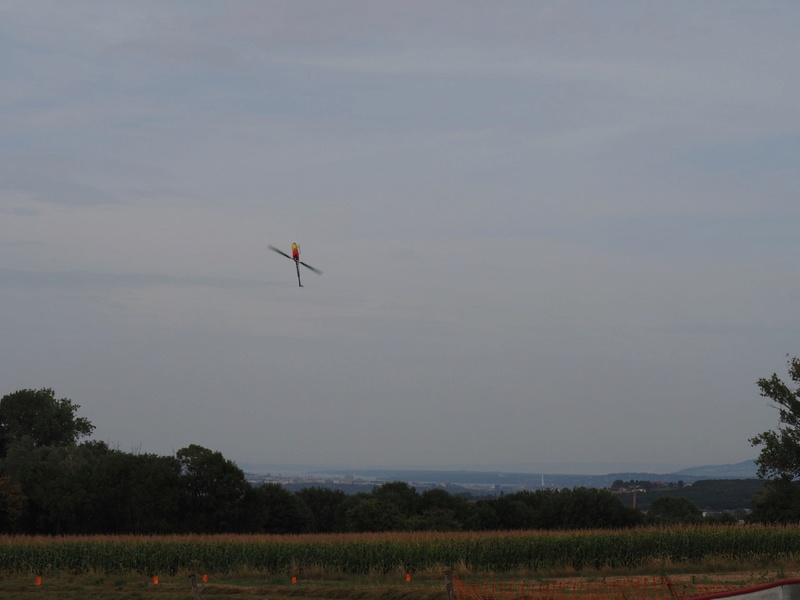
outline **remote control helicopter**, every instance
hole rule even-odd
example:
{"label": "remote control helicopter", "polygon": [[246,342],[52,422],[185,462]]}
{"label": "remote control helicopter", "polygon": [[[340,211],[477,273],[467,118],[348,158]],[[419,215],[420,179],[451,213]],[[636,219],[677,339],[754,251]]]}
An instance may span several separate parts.
{"label": "remote control helicopter", "polygon": [[301,281],[299,265],[302,265],[320,276],[323,272],[300,260],[300,246],[294,241],[291,248],[291,256],[274,246],[270,245],[268,247],[275,252],[295,262],[299,287],[303,287]]}

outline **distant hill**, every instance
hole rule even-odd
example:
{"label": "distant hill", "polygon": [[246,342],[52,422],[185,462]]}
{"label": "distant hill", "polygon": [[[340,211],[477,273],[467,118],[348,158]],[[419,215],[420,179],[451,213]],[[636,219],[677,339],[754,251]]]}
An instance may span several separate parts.
{"label": "distant hill", "polygon": [[757,478],[757,465],[755,460],[749,460],[731,464],[692,467],[673,473],[676,475],[683,475],[688,477],[704,479],[742,479]]}
{"label": "distant hill", "polygon": [[[452,494],[465,494],[473,497],[492,496],[524,490],[555,489],[573,489],[579,487],[611,489],[616,481],[647,481],[657,484],[647,491],[635,494],[624,490],[617,492],[622,503],[629,506],[635,503],[638,508],[646,511],[653,502],[663,496],[685,497],[701,510],[714,512],[751,509],[754,495],[763,489],[764,483],[756,477],[757,466],[754,459],[733,464],[709,465],[687,468],[672,472],[629,471],[601,474],[588,474],[560,473],[545,469],[538,471],[493,471],[462,469],[357,468],[274,465],[245,465],[249,479],[258,482],[273,481],[292,491],[310,487],[337,489],[349,494],[371,491],[375,485],[395,481],[402,481],[411,485],[420,493],[430,489],[443,489]],[[676,485],[659,486],[658,482]],[[618,465],[623,468],[640,465]]]}
{"label": "distant hill", "polygon": [[[644,493],[636,494],[636,507],[642,510],[648,510],[654,501],[664,497],[676,497],[685,498],[701,510],[715,512],[723,511],[748,510],[752,508],[753,500],[756,494],[763,490],[765,484],[761,479],[706,479],[678,488],[652,489]],[[619,497],[623,504],[630,506],[633,502],[633,496],[629,493],[620,493]]]}
{"label": "distant hill", "polygon": [[581,485],[589,487],[606,487],[618,479],[627,480],[643,480],[676,482],[680,480],[691,482],[704,479],[757,479],[757,466],[754,459],[733,464],[697,466],[669,473],[639,472],[626,471],[599,475],[562,474],[558,473],[526,472],[453,470],[397,469],[368,469],[347,471],[350,473],[373,479],[377,482],[394,480],[436,482],[455,482],[463,484],[480,483],[501,485],[520,484],[536,487],[544,480],[546,486],[555,486],[559,487]]}
{"label": "distant hill", "polygon": [[[520,489],[556,489],[582,487],[597,488],[610,488],[616,480],[629,481],[646,481],[690,484],[702,480],[726,480],[757,479],[755,460],[749,460],[734,464],[708,465],[688,468],[669,473],[642,471],[613,472],[604,474],[577,474],[561,473],[543,470],[535,472],[513,471],[449,470],[380,468],[352,469],[337,467],[332,468],[294,467],[291,476],[293,486],[302,487],[313,485],[331,485],[331,480],[340,480],[347,476],[351,476],[359,488],[392,481],[404,481],[420,489],[432,487],[443,487],[452,491],[490,489],[496,492],[503,491],[508,492]],[[244,468],[251,473],[264,473],[268,470],[262,465],[248,465]],[[287,472],[280,479],[289,479]]]}

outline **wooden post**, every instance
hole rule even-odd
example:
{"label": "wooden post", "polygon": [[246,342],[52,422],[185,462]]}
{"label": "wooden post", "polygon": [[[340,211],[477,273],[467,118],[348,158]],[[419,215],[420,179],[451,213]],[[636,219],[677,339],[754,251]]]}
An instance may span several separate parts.
{"label": "wooden post", "polygon": [[202,600],[197,586],[194,571],[188,576],[192,590],[194,600]]}
{"label": "wooden post", "polygon": [[447,596],[448,600],[455,600],[455,596],[454,591],[452,577],[452,570],[447,568],[444,572],[445,582],[445,589]]}

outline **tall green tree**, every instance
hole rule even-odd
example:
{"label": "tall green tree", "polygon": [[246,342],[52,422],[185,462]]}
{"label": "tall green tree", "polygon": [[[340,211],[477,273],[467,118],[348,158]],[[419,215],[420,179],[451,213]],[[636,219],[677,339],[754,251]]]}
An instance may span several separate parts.
{"label": "tall green tree", "polygon": [[19,441],[27,435],[34,447],[75,445],[78,440],[91,434],[95,428],[88,419],[76,415],[79,405],[74,404],[67,398],[56,399],[53,389],[43,388],[38,390],[24,389],[5,395],[0,400],[0,458],[5,457],[10,445]]}
{"label": "tall green tree", "polygon": [[184,529],[181,510],[187,503],[186,490],[181,481],[181,465],[175,456],[159,456],[152,454],[135,454],[106,449],[91,465],[86,484],[89,491],[89,499],[93,510],[85,525],[87,532],[108,533],[132,533],[143,534],[180,532]]}
{"label": "tall green tree", "polygon": [[769,399],[778,410],[779,424],[777,429],[764,432],[750,439],[752,446],[762,446],[759,456],[756,460],[759,478],[766,480],[764,489],[755,497],[751,517],[753,521],[786,523],[800,521],[800,469],[800,358],[787,356],[787,368],[791,383],[787,384],[774,373],[771,377],[759,379],[757,383],[761,396]]}
{"label": "tall green tree", "polygon": [[22,389],[0,398],[0,474],[5,475],[4,496],[6,527],[19,531],[49,533],[80,532],[86,497],[83,476],[86,466],[94,457],[91,447],[78,446],[78,440],[91,434],[95,427],[87,419],[76,415],[79,407],[66,398],[57,399],[52,389]]}
{"label": "tall green tree", "polygon": [[25,519],[25,531],[31,533],[55,534],[74,533],[84,533],[87,520],[91,515],[92,508],[88,500],[87,473],[96,458],[94,446],[84,444],[73,446],[36,446],[30,436],[24,436],[19,442],[11,445],[3,462],[6,473],[13,481],[17,482],[28,500]]}
{"label": "tall green tree", "polygon": [[787,384],[774,373],[770,378],[759,379],[757,383],[761,396],[769,399],[779,411],[779,425],[777,429],[764,432],[750,439],[752,446],[763,446],[757,460],[759,477],[766,479],[779,479],[791,481],[800,479],[800,357],[788,358],[788,371],[792,384]]}
{"label": "tall green tree", "polygon": [[186,528],[191,531],[202,532],[232,532],[238,530],[245,496],[249,485],[242,470],[233,462],[224,458],[222,454],[192,443],[187,447],[179,450],[176,455],[181,467],[181,479],[188,493],[188,505],[185,512]]}

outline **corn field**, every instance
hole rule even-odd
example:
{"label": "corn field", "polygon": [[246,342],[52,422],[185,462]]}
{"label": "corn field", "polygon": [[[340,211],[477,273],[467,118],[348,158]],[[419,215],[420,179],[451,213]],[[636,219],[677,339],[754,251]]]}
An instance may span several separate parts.
{"label": "corn field", "polygon": [[630,569],[653,564],[690,564],[713,560],[768,564],[772,561],[800,559],[800,527],[734,526],[698,526],[610,531],[556,532],[502,532],[408,533],[273,536],[261,535],[177,536],[77,536],[51,537],[0,536],[0,573],[108,573],[173,574],[190,571],[217,573],[251,572],[282,573],[310,569],[347,574],[366,574],[421,571],[453,567],[476,573],[566,569],[578,572],[585,569]]}

